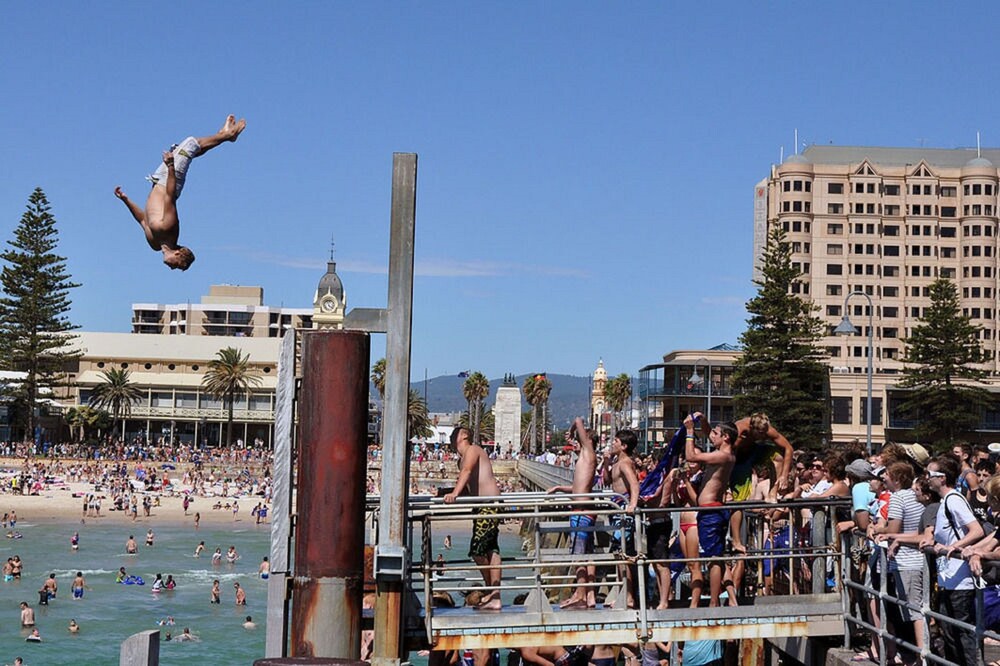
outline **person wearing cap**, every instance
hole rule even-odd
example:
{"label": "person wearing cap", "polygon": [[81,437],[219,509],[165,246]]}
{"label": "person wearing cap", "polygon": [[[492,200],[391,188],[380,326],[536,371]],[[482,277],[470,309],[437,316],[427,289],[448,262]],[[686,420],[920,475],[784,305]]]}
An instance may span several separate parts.
{"label": "person wearing cap", "polygon": [[848,478],[851,483],[852,511],[853,520],[838,522],[838,531],[844,531],[856,528],[865,532],[871,522],[871,516],[869,509],[875,497],[870,486],[870,481],[877,478],[872,465],[864,459],[860,458],[849,463],[845,469]]}
{"label": "person wearing cap", "polygon": [[[952,619],[975,625],[975,588],[969,564],[965,560],[951,556],[961,553],[963,548],[976,543],[984,536],[983,529],[975,518],[964,496],[954,488],[961,471],[960,463],[951,453],[931,459],[927,466],[927,474],[932,491],[942,498],[936,518],[933,540],[923,539],[920,543],[921,549],[930,547],[937,556],[938,597],[936,611]],[[940,622],[944,640],[945,658],[953,663],[974,664],[979,663],[979,646],[974,633],[966,631],[949,622]]]}

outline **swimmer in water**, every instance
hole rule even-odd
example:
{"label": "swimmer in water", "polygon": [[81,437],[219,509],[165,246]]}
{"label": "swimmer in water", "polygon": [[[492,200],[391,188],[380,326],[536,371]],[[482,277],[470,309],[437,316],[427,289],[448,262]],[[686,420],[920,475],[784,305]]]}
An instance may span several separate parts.
{"label": "swimmer in water", "polygon": [[31,642],[41,642],[42,640],[38,628],[33,628],[30,635],[24,640]]}
{"label": "swimmer in water", "polygon": [[211,590],[211,598],[210,603],[215,604],[221,604],[221,594],[220,583],[218,579],[214,579]]}
{"label": "swimmer in water", "polygon": [[123,583],[127,576],[126,571],[124,567],[120,567],[119,571],[116,577],[116,583]]}
{"label": "swimmer in water", "polygon": [[78,624],[75,619],[71,619],[68,628],[69,632],[74,634],[78,633],[80,628]]}
{"label": "swimmer in water", "polygon": [[145,542],[146,546],[151,547],[154,545],[154,541],[155,535],[152,529],[148,529]]}
{"label": "swimmer in water", "polygon": [[262,561],[259,567],[259,575],[261,579],[266,580],[269,578],[270,570],[270,564],[269,560],[267,556],[262,558]]}
{"label": "swimmer in water", "polygon": [[234,546],[231,545],[228,550],[226,558],[228,564],[234,564],[240,557],[237,552]]}
{"label": "swimmer in water", "polygon": [[256,628],[256,623],[252,622],[252,618],[249,614],[243,624],[243,627],[248,630],[252,630]]}
{"label": "swimmer in water", "polygon": [[70,541],[71,545],[71,549],[75,551],[79,549],[79,533],[75,532],[73,536],[71,537]]}
{"label": "swimmer in water", "polygon": [[86,587],[86,581],[81,571],[78,571],[71,585],[71,590],[73,599],[82,599],[84,595],[84,591]]}
{"label": "swimmer in water", "polygon": [[220,565],[222,560],[221,548],[216,548],[212,556],[212,565]]}
{"label": "swimmer in water", "polygon": [[246,594],[244,590],[238,582],[234,582],[235,596],[235,601],[236,605],[241,606],[246,606]]}
{"label": "swimmer in water", "polygon": [[126,554],[132,555],[137,554],[138,549],[134,537],[134,535],[130,535],[126,543]]}
{"label": "swimmer in water", "polygon": [[200,542],[196,548],[194,555],[196,557],[200,557],[200,554],[204,551],[205,547],[205,543],[204,541],[200,541]]}
{"label": "swimmer in water", "polygon": [[35,624],[35,617],[34,610],[29,606],[27,602],[23,601],[20,603],[21,613],[20,615],[21,619],[21,627],[33,627]]}

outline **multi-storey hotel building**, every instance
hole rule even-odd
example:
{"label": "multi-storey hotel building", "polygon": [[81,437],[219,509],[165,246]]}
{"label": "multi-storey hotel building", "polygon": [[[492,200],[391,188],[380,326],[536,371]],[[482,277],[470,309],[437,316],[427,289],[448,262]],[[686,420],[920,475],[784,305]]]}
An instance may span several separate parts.
{"label": "multi-storey hotel building", "polygon": [[[757,278],[768,232],[777,225],[784,230],[792,251],[792,263],[803,273],[792,291],[815,303],[827,329],[821,344],[829,354],[833,440],[865,439],[867,420],[867,339],[870,325],[873,336],[872,438],[876,444],[905,438],[914,423],[898,410],[904,392],[896,386],[903,367],[904,343],[930,303],[929,286],[938,276],[953,279],[958,287],[962,309],[981,330],[982,345],[990,353],[990,381],[1000,392],[1000,272],[998,226],[1000,186],[1000,150],[813,146],[773,167],[769,176],[756,185],[754,196],[754,271]],[[713,405],[713,418],[722,418],[732,392],[727,381],[738,350],[673,351],[660,362],[640,369],[639,389],[643,404],[644,433],[650,445],[664,440],[689,410]],[[1000,440],[1000,413],[999,409],[983,414],[974,439],[981,442]],[[833,332],[846,313],[858,331],[856,336],[840,337]],[[863,296],[851,297],[845,312],[845,297],[856,290],[872,298],[873,311]]]}
{"label": "multi-storey hotel building", "polygon": [[[786,231],[793,263],[803,274],[792,290],[815,303],[828,328],[822,343],[829,355],[833,401],[834,437],[864,436],[869,313],[873,321],[875,385],[872,412],[879,441],[911,426],[896,410],[900,393],[895,387],[902,365],[904,341],[929,306],[929,286],[938,276],[954,279],[959,291],[963,312],[982,328],[982,344],[992,357],[987,370],[1000,378],[997,334],[1000,317],[997,304],[1000,285],[997,225],[1000,200],[1000,150],[983,150],[814,146],[772,168],[770,176],[758,184],[755,191],[754,256],[759,261],[768,231],[776,225]],[[979,429],[984,440],[1000,428],[1000,414],[986,413]],[[850,337],[835,336],[833,331],[846,313],[860,334]],[[865,297],[852,297],[845,312],[845,296],[857,290],[871,297],[875,312],[870,312]]]}

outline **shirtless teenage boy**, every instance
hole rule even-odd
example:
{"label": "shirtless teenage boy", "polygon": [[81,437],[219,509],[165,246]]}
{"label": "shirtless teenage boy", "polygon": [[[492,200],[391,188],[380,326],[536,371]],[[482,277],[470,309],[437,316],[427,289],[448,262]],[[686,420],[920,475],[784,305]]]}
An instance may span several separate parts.
{"label": "shirtless teenage boy", "polygon": [[[548,493],[567,492],[577,495],[585,495],[592,492],[597,463],[592,434],[586,428],[582,419],[577,417],[567,436],[574,448],[579,447],[578,458],[575,465],[572,486],[555,486],[548,489]],[[583,555],[593,553],[594,533],[588,530],[596,524],[594,515],[584,513],[582,509],[576,509],[570,519],[570,525],[574,530],[571,534],[570,554]],[[587,566],[582,564],[577,567],[576,574],[577,588],[570,597],[560,603],[560,608],[596,607],[594,587],[588,587],[587,583],[593,583],[596,573],[596,567],[592,565]]]}
{"label": "shirtless teenage boy", "polygon": [[230,114],[221,129],[213,135],[199,138],[189,137],[180,144],[163,153],[163,162],[154,174],[147,177],[153,184],[144,209],[140,208],[125,195],[120,186],[115,188],[115,196],[122,200],[143,230],[148,243],[153,250],[162,252],[164,263],[172,269],[186,270],[194,262],[194,255],[189,248],[178,245],[179,225],[176,202],[180,196],[191,160],[223,143],[236,141],[246,125],[244,118],[238,121]]}
{"label": "shirtless teenage boy", "polygon": [[[619,500],[625,513],[616,515],[611,519],[614,531],[610,552],[622,552],[627,558],[636,556],[634,532],[635,525],[634,514],[639,498],[639,481],[632,456],[638,441],[635,433],[629,429],[616,432],[610,451],[610,464],[605,466],[603,482],[623,498]],[[636,607],[634,564],[619,566],[619,575],[626,581],[627,605],[631,608]]]}
{"label": "shirtless teenage boy", "polygon": [[[450,438],[452,445],[460,456],[461,468],[454,490],[443,497],[445,503],[454,503],[457,497],[464,492],[472,496],[497,497],[500,493],[488,455],[481,447],[470,441],[470,430],[459,425],[452,432]],[[499,547],[498,543],[499,523],[496,519],[481,518],[474,521],[469,554],[477,565],[487,567],[481,570],[486,586],[492,588],[485,593],[480,604],[474,607],[479,610],[500,610],[502,606],[499,588],[501,580]],[[497,509],[484,507],[477,510],[480,515],[496,515]]]}
{"label": "shirtless teenage boy", "polygon": [[[722,507],[735,460],[733,443],[739,434],[734,423],[720,423],[710,430],[709,439],[713,450],[704,453],[695,446],[695,421],[705,417],[697,412],[685,418],[684,425],[687,431],[685,443],[685,459],[691,462],[700,462],[705,466],[701,488],[698,494],[698,507],[719,507],[712,509],[698,511],[697,520],[701,551],[706,558],[721,558],[725,547],[726,535],[729,524],[729,512]],[[722,562],[718,559],[712,559],[709,564],[710,607],[718,607],[722,586]]]}

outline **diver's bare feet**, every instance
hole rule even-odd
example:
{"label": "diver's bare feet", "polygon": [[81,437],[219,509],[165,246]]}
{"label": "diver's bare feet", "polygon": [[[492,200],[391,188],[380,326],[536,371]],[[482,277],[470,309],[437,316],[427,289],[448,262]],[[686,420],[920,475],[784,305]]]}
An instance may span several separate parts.
{"label": "diver's bare feet", "polygon": [[585,599],[573,596],[571,596],[559,604],[559,608],[564,609],[571,609],[582,608],[587,606]]}
{"label": "diver's bare feet", "polygon": [[115,196],[121,200],[127,200],[127,196],[126,195],[122,190],[120,186],[119,186],[115,188],[114,192]]}
{"label": "diver's bare feet", "polygon": [[499,594],[495,594],[484,598],[483,602],[473,607],[476,610],[499,611],[502,609],[502,603]]}
{"label": "diver's bare feet", "polygon": [[246,125],[245,119],[236,120],[234,115],[230,114],[227,118],[223,127],[220,131],[220,134],[228,141],[236,141],[240,133],[245,129]]}
{"label": "diver's bare feet", "polygon": [[163,163],[169,167],[173,165],[174,161],[174,157],[171,151],[164,151],[162,155]]}

